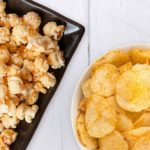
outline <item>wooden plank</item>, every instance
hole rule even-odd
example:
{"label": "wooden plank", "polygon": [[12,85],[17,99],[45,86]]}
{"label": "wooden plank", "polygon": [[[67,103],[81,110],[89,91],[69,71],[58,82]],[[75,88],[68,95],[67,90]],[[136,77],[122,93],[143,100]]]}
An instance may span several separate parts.
{"label": "wooden plank", "polygon": [[98,57],[110,49],[114,48],[117,46],[125,44],[141,42],[149,42],[150,32],[150,1],[124,0],[106,0],[108,1],[100,0],[90,0],[90,57],[91,55],[90,61],[91,61]]}

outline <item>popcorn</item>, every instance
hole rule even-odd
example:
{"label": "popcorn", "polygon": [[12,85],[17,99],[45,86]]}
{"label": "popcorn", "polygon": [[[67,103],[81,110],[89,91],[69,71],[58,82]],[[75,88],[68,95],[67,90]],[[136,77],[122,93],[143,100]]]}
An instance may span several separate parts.
{"label": "popcorn", "polygon": [[26,119],[24,120],[28,123],[31,123],[32,121],[33,118],[34,120],[35,115],[38,110],[38,106],[36,105],[29,106],[23,103],[19,105],[17,109],[17,114],[16,112],[17,117],[21,120]]}
{"label": "popcorn", "polygon": [[19,97],[13,94],[10,94],[9,97],[10,101],[11,101],[16,105],[14,106],[18,106],[20,102]]}
{"label": "popcorn", "polygon": [[6,3],[0,0],[0,150],[10,150],[9,146],[16,140],[17,134],[13,129],[17,128],[17,126],[21,120],[25,120],[26,123],[31,123],[35,116],[39,108],[36,104],[40,93],[45,94],[49,88],[53,87],[57,83],[54,75],[48,72],[49,68],[56,69],[63,67],[64,65],[63,53],[61,52],[59,47],[58,42],[62,36],[64,31],[64,26],[58,25],[54,22],[50,22],[45,25],[43,29],[45,35],[39,34],[39,29],[41,22],[41,18],[37,13],[33,12],[29,12],[22,17],[20,17],[14,13],[7,14],[5,11]]}
{"label": "popcorn", "polygon": [[8,111],[8,107],[4,102],[0,104],[0,116],[2,116],[5,112],[7,114],[9,110]]}
{"label": "popcorn", "polygon": [[10,32],[8,28],[4,27],[0,27],[0,44],[3,44],[9,41],[10,36]]}
{"label": "popcorn", "polygon": [[25,112],[27,105],[23,103],[21,103],[17,108],[16,115],[19,120],[23,120],[25,116]]}
{"label": "popcorn", "polygon": [[8,108],[8,113],[6,113],[10,116],[14,116],[16,112],[16,106],[14,102],[12,101],[10,100],[12,99],[7,99],[6,98],[5,103]]}
{"label": "popcorn", "polygon": [[16,139],[17,135],[18,134],[14,131],[10,129],[6,129],[1,133],[1,137],[5,144],[11,145]]}
{"label": "popcorn", "polygon": [[20,67],[23,65],[23,59],[20,55],[16,54],[12,54],[11,57],[11,63],[16,65]]}
{"label": "popcorn", "polygon": [[41,55],[41,53],[32,51],[27,49],[24,49],[23,54],[22,52],[23,58],[28,59],[34,61],[37,56]]}
{"label": "popcorn", "polygon": [[7,77],[8,84],[8,88],[11,94],[21,94],[22,93],[24,89],[23,82],[20,77],[14,76],[9,76],[11,77]]}
{"label": "popcorn", "polygon": [[49,67],[47,59],[45,57],[39,56],[40,57],[36,57],[34,61],[35,67],[40,71],[46,73],[48,71]]}
{"label": "popcorn", "polygon": [[6,18],[7,16],[7,15],[5,11],[1,11],[0,14],[0,18],[3,19],[1,18]]}
{"label": "popcorn", "polygon": [[2,122],[0,122],[0,133],[4,130],[4,126]]}
{"label": "popcorn", "polygon": [[3,64],[0,63],[0,78],[5,77],[7,73],[8,68],[7,65]]}
{"label": "popcorn", "polygon": [[4,84],[0,84],[0,99],[4,99],[6,97],[7,91],[7,86]]}
{"label": "popcorn", "polygon": [[32,119],[34,119],[37,112],[39,108],[37,105],[32,105],[32,107],[28,107],[26,110],[25,115],[25,120],[27,123],[31,123],[32,121]]}
{"label": "popcorn", "polygon": [[35,82],[35,83],[34,87],[37,92],[40,92],[44,94],[48,91],[43,87],[43,86],[41,82]]}
{"label": "popcorn", "polygon": [[19,67],[15,65],[10,65],[12,66],[8,66],[7,69],[7,76],[19,76],[20,74],[20,68]]}
{"label": "popcorn", "polygon": [[34,89],[30,89],[28,92],[26,100],[26,102],[28,105],[32,105],[35,104],[38,98],[38,92]]}
{"label": "popcorn", "polygon": [[64,30],[65,29],[63,25],[61,25],[57,26],[56,22],[49,22],[44,26],[43,30],[44,34],[54,39],[55,40],[60,40],[61,36],[62,37]]}
{"label": "popcorn", "polygon": [[0,137],[0,149],[3,150],[10,150],[8,146],[8,145],[3,142],[2,137]]}
{"label": "popcorn", "polygon": [[6,2],[1,1],[0,4],[0,12],[3,12],[5,10],[6,6]]}
{"label": "popcorn", "polygon": [[20,24],[18,25],[17,25],[13,28],[12,33],[12,37],[11,38],[15,41],[17,45],[26,44],[30,41],[28,40],[34,36],[34,31],[29,27],[31,26],[28,26]]}
{"label": "popcorn", "polygon": [[24,65],[23,66],[31,72],[35,71],[35,66],[33,62],[29,60],[25,59],[24,61]]}
{"label": "popcorn", "polygon": [[9,51],[9,52],[14,53],[12,52],[16,52],[17,48],[16,44],[13,40],[9,39],[11,40],[7,43],[6,42],[6,46]]}
{"label": "popcorn", "polygon": [[64,66],[64,61],[63,54],[60,52],[54,52],[50,53],[47,59],[49,64],[49,66],[50,64],[52,68],[55,69],[62,68],[60,67]]}
{"label": "popcorn", "polygon": [[19,24],[19,17],[14,13],[10,14],[9,13],[7,17],[11,27],[14,27]]}
{"label": "popcorn", "polygon": [[19,123],[19,121],[17,117],[15,116],[17,115],[15,115],[11,117],[6,114],[5,113],[2,117],[2,122],[5,128],[9,129],[10,128],[16,128],[18,123]]}
{"label": "popcorn", "polygon": [[21,78],[25,80],[32,81],[32,75],[30,71],[24,67],[21,69],[21,73],[19,74],[21,74]]}
{"label": "popcorn", "polygon": [[49,89],[49,88],[54,86],[56,82],[56,80],[54,76],[55,75],[53,75],[50,73],[44,73],[39,77],[39,81],[43,84],[42,85],[48,89]]}
{"label": "popcorn", "polygon": [[38,14],[34,12],[28,12],[27,14],[23,16],[24,22],[28,25],[32,26],[34,29],[38,29],[41,23],[41,19],[39,15],[40,14]]}
{"label": "popcorn", "polygon": [[10,58],[10,54],[6,46],[2,45],[0,45],[0,63],[7,63],[8,62]]}
{"label": "popcorn", "polygon": [[28,44],[26,48],[29,50],[34,51],[38,53],[43,53],[48,49],[56,49],[57,47],[56,41],[55,43],[51,38],[50,38],[47,36],[39,36],[37,37],[32,39]]}

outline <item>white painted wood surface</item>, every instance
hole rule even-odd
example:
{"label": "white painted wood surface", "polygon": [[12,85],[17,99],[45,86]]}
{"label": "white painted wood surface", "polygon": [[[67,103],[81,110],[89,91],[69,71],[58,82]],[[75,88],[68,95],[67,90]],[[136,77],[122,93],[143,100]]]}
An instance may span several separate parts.
{"label": "white painted wood surface", "polygon": [[86,30],[85,34],[80,44],[69,65],[62,81],[59,87],[45,113],[41,121],[39,126],[34,135],[27,149],[30,150],[79,150],[79,148],[74,139],[72,132],[70,117],[70,112],[71,98],[76,84],[80,77],[82,73],[89,64],[93,60],[110,49],[120,45],[131,43],[144,42],[150,42],[150,0],[34,0],[59,12],[60,13],[74,20],[79,22],[85,26]]}

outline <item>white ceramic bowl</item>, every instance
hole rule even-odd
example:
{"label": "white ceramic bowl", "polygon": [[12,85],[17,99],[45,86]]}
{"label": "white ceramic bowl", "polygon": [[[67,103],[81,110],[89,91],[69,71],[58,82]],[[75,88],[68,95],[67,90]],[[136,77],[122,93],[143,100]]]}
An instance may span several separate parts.
{"label": "white ceramic bowl", "polygon": [[[81,86],[85,80],[86,80],[90,77],[91,69],[92,64],[97,60],[98,59],[96,59],[85,71],[81,77],[78,83],[77,84],[75,89],[74,92],[72,99],[71,110],[71,121],[74,135],[77,142],[81,150],[89,150],[89,149],[85,147],[81,144],[79,139],[78,138],[78,137],[76,129],[76,121],[78,114],[78,106],[83,96],[81,88]],[[119,49],[124,51],[128,51],[129,49],[136,48],[141,48],[150,50],[150,43],[135,43],[137,44],[132,44],[120,46],[116,48],[113,49]],[[98,57],[99,58],[105,55],[103,53],[102,55]]]}

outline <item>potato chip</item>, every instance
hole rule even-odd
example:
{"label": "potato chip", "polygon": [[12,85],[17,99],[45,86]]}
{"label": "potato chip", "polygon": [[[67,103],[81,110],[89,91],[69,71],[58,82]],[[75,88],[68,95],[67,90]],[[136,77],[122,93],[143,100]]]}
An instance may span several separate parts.
{"label": "potato chip", "polygon": [[148,126],[150,127],[150,112],[146,112],[142,114],[139,118],[134,124],[135,127]]}
{"label": "potato chip", "polygon": [[92,94],[91,85],[91,81],[93,80],[89,79],[85,81],[82,86],[82,90],[85,97],[87,98]]}
{"label": "potato chip", "polygon": [[83,144],[84,145],[89,148],[94,149],[98,147],[98,143],[97,139],[90,136],[87,131],[85,125],[85,117],[84,113],[80,113],[77,120],[77,129],[80,140]]}
{"label": "potato chip", "polygon": [[138,65],[133,66],[132,69],[126,71],[122,74],[120,76],[117,82],[116,87],[116,98],[118,105],[128,111],[135,112],[139,112],[150,107],[150,66],[148,65],[136,64]]}
{"label": "potato chip", "polygon": [[131,60],[134,64],[139,63],[143,64],[148,62],[146,61],[150,62],[150,51],[148,50],[143,50],[138,48],[134,48],[136,49],[131,49],[133,50],[129,51],[130,58],[131,56]]}
{"label": "potato chip", "polygon": [[101,66],[93,73],[93,75],[91,81],[91,89],[93,93],[96,93],[102,96],[107,97],[111,96],[111,95],[115,94],[115,87],[116,81],[119,75],[118,69],[114,66],[110,64],[105,64]]}
{"label": "potato chip", "polygon": [[150,112],[150,107],[146,109],[145,108],[144,112]]}
{"label": "potato chip", "polygon": [[145,135],[140,138],[136,141],[132,150],[150,150],[150,133],[149,133]]}
{"label": "potato chip", "polygon": [[125,64],[119,67],[119,71],[121,74],[126,71],[130,69],[131,69],[132,65],[132,62],[130,61]]}
{"label": "potato chip", "polygon": [[126,111],[123,109],[117,104],[115,96],[111,96],[107,98],[107,100],[109,103],[114,109],[117,113],[120,113],[125,114]]}
{"label": "potato chip", "polygon": [[141,116],[142,112],[132,112],[126,111],[126,116],[130,118],[131,119],[133,123],[138,120],[139,117]]}
{"label": "potato chip", "polygon": [[128,150],[128,145],[126,141],[125,141],[123,136],[122,135],[122,134],[117,131],[113,131],[113,132],[108,135],[107,135],[104,137],[100,139],[99,138],[99,142],[100,150]]}
{"label": "potato chip", "polygon": [[108,134],[114,130],[116,121],[116,117],[115,110],[113,108],[104,97],[99,96],[95,94],[93,94],[89,99],[88,103],[87,104],[87,108],[85,116],[85,122],[87,129],[87,130],[91,137],[99,138],[103,137]]}
{"label": "potato chip", "polygon": [[130,62],[130,59],[128,53],[125,52],[120,50],[113,50],[109,52],[101,58],[96,61],[93,65],[92,68],[93,66],[93,70],[96,70],[100,65],[105,64],[112,64],[116,66],[117,67],[119,67],[124,64],[128,62],[129,60]]}
{"label": "potato chip", "polygon": [[120,114],[122,113],[118,114],[117,113],[117,118],[116,129],[121,132],[123,132],[133,129],[134,127],[132,120],[129,118],[124,114]]}
{"label": "potato chip", "polygon": [[134,129],[133,129],[129,131],[128,131],[123,134],[126,140],[128,141],[129,149],[133,148],[134,145],[137,140],[144,135],[147,135],[145,134],[150,133],[150,127],[142,127]]}
{"label": "potato chip", "polygon": [[86,98],[83,98],[80,103],[79,106],[79,110],[83,112],[87,111],[86,110],[87,100]]}

